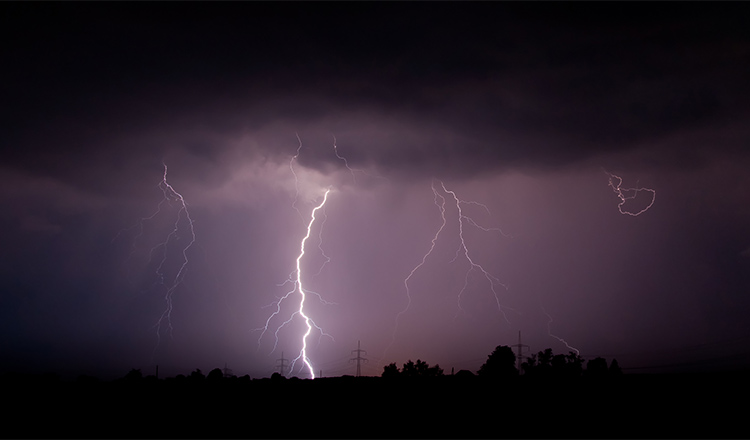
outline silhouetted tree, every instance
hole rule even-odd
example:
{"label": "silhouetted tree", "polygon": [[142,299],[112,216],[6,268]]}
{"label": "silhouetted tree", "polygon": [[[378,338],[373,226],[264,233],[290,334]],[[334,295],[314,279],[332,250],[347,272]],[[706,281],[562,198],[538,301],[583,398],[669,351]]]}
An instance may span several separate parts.
{"label": "silhouetted tree", "polygon": [[548,348],[543,351],[538,352],[538,365],[541,370],[547,370],[552,368],[552,359],[554,355],[551,348]]}
{"label": "silhouetted tree", "polygon": [[493,352],[488,357],[487,361],[482,365],[478,371],[478,376],[492,378],[509,377],[517,375],[518,372],[515,366],[516,361],[516,357],[511,348],[507,346],[497,346]]}
{"label": "silhouetted tree", "polygon": [[[408,378],[411,377],[415,377],[418,375],[417,372],[417,368],[415,364],[412,360],[408,360],[406,364],[405,362],[401,370],[401,375]],[[417,362],[421,362],[419,359]]]}
{"label": "silhouetted tree", "polygon": [[443,369],[439,367],[439,364],[435,364],[437,365],[428,368],[426,372],[427,377],[435,377],[442,376],[444,375],[444,371]]}
{"label": "silhouetted tree", "polygon": [[566,355],[560,354],[553,356],[550,363],[552,372],[557,375],[563,375],[565,372],[567,361]]}
{"label": "silhouetted tree", "polygon": [[571,351],[566,357],[566,363],[564,369],[566,376],[573,377],[581,377],[583,370],[583,364],[584,360],[578,353]]}
{"label": "silhouetted tree", "polygon": [[83,374],[85,375],[79,375],[76,379],[76,383],[83,384],[92,384],[97,383],[100,381],[97,377]]}
{"label": "silhouetted tree", "polygon": [[613,359],[611,363],[609,368],[609,372],[610,376],[618,376],[622,374],[622,371],[616,359]]}
{"label": "silhouetted tree", "polygon": [[209,372],[208,377],[207,375],[207,380],[215,381],[223,379],[224,375],[222,370],[219,368],[215,368]]}
{"label": "silhouetted tree", "polygon": [[[413,377],[435,377],[444,375],[443,369],[436,365],[431,368],[427,362],[418,359],[416,363],[410,360],[404,364],[402,369],[399,375],[402,377],[412,378]],[[388,365],[389,374],[393,374],[395,366],[395,364]],[[395,371],[398,371],[396,367]]]}
{"label": "silhouetted tree", "polygon": [[142,373],[140,369],[131,369],[124,377],[125,380],[130,381],[139,380],[143,378],[143,377]]}
{"label": "silhouetted tree", "polygon": [[548,375],[550,373],[552,366],[552,359],[554,355],[551,348],[548,348],[543,351],[541,351],[528,357],[526,361],[522,363],[521,367],[523,368],[524,374],[538,376]]}
{"label": "silhouetted tree", "polygon": [[524,361],[521,365],[522,371],[523,369],[524,374],[528,375],[529,374],[533,374],[538,364],[537,363],[537,355],[535,354],[531,354],[533,355],[528,356],[526,361]]}
{"label": "silhouetted tree", "polygon": [[553,350],[549,348],[529,357],[527,361],[521,364],[525,374],[540,376],[571,377],[576,377],[581,375],[583,370],[583,363],[584,359],[574,352],[571,352],[567,355],[560,354],[556,355],[551,351]]}
{"label": "silhouetted tree", "polygon": [[400,372],[398,368],[395,363],[392,363],[384,367],[383,372],[380,377],[387,378],[394,378],[399,376]]}
{"label": "silhouetted tree", "polygon": [[195,371],[191,372],[191,374],[187,378],[193,381],[200,381],[205,379],[205,374],[204,376],[200,369],[196,369]]}
{"label": "silhouetted tree", "polygon": [[596,358],[588,361],[586,365],[586,375],[592,377],[602,377],[608,375],[608,370],[607,363],[605,359],[601,357]]}

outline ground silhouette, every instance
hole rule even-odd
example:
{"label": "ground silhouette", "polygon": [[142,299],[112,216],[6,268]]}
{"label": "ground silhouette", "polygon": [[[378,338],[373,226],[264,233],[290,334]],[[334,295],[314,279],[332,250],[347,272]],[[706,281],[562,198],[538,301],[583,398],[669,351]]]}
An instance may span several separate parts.
{"label": "ground silhouette", "polygon": [[[719,374],[618,374],[619,366],[598,358],[584,364],[579,357],[542,352],[526,367],[528,374],[508,374],[511,363],[506,349],[498,346],[481,368],[481,374],[466,370],[446,375],[437,365],[430,367],[426,361],[406,362],[400,370],[395,363],[385,367],[381,377],[338,377],[310,379],[286,378],[276,373],[272,378],[225,377],[218,367],[205,375],[199,370],[172,378],[158,379],[133,369],[115,381],[101,381],[87,375],[66,382],[54,375],[4,374],[0,378],[5,403],[3,430],[5,438],[260,438],[563,438],[722,437],[749,438],[742,398],[750,389],[750,374],[742,372]],[[492,375],[497,361],[503,374]]]}

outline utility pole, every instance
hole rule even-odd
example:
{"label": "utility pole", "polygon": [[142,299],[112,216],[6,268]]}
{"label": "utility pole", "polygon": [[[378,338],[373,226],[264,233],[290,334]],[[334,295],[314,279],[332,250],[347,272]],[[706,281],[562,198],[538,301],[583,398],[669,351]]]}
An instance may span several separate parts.
{"label": "utility pole", "polygon": [[287,366],[286,363],[287,360],[283,358],[283,350],[282,352],[281,359],[277,359],[277,362],[279,362],[279,365],[277,365],[277,368],[279,368],[279,374],[283,376],[285,376],[284,372]]}
{"label": "utility pole", "polygon": [[521,333],[519,330],[518,337],[518,344],[510,346],[513,347],[517,347],[517,367],[519,374],[522,374],[521,364],[521,360],[523,356],[523,349],[524,347],[528,349],[530,348],[529,346],[521,343]]}
{"label": "utility pole", "polygon": [[352,361],[356,360],[357,362],[356,373],[355,377],[360,377],[361,375],[361,367],[360,362],[363,361],[367,362],[367,359],[362,357],[362,353],[366,353],[366,351],[360,349],[360,342],[358,339],[358,347],[356,350],[352,350],[352,353],[356,353],[358,355],[355,357],[350,359],[350,361]]}
{"label": "utility pole", "polygon": [[225,361],[225,366],[223,370],[223,377],[228,378],[233,376],[233,371],[229,368],[228,367],[226,362]]}

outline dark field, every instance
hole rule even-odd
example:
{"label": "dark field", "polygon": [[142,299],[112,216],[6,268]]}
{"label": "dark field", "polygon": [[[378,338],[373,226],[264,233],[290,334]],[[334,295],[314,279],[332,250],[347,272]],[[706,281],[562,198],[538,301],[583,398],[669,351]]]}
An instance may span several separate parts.
{"label": "dark field", "polygon": [[748,438],[747,415],[748,375],[734,373],[721,375],[627,375],[599,380],[584,377],[567,380],[520,377],[498,381],[450,376],[412,380],[371,377],[345,377],[308,380],[285,379],[178,381],[173,379],[105,382],[84,380],[65,382],[47,377],[4,376],[3,381],[3,437],[30,438],[572,438]]}

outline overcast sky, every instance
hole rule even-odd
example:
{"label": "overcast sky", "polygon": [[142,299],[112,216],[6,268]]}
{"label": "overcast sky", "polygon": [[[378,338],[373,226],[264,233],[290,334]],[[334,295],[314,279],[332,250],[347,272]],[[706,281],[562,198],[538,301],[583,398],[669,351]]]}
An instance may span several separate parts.
{"label": "overcast sky", "polygon": [[[37,4],[24,2],[1,5],[0,194],[0,368],[120,377],[133,367],[164,376],[228,366],[236,373],[265,378],[300,354],[305,326],[294,281],[300,279],[305,293],[304,312],[314,323],[305,351],[316,375],[354,374],[357,341],[366,352],[365,374],[380,375],[383,365],[420,359],[447,370],[477,370],[497,345],[527,344],[530,351],[578,352],[586,359],[602,356],[634,371],[662,371],[689,366],[716,368],[750,364],[750,178],[746,170],[750,160],[750,33],[740,4],[670,3],[658,5],[619,3],[89,3]],[[317,211],[297,273],[296,264],[308,226],[327,189],[326,204]],[[300,360],[291,374],[310,377]]]}

